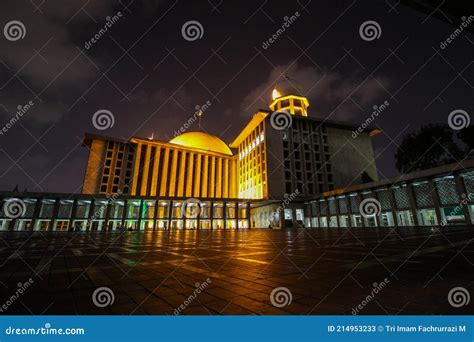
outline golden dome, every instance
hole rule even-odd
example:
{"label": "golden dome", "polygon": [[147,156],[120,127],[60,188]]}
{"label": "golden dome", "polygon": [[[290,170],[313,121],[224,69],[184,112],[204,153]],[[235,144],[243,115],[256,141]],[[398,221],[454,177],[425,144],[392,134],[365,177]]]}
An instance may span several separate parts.
{"label": "golden dome", "polygon": [[193,148],[220,153],[228,155],[233,155],[230,149],[222,140],[215,136],[206,133],[200,132],[189,132],[180,135],[176,137],[169,141],[169,143],[176,144],[181,146]]}

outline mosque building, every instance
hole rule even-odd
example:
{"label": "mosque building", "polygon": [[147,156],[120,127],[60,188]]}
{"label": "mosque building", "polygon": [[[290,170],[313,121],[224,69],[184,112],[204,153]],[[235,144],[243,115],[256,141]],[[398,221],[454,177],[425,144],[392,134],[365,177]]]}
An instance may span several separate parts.
{"label": "mosque building", "polygon": [[372,141],[380,130],[319,117],[312,112],[308,99],[293,87],[275,89],[268,109],[258,110],[229,144],[203,130],[182,132],[169,141],[136,137],[125,140],[94,134],[85,134],[83,144],[89,151],[81,194],[38,193],[30,192],[0,192],[0,230],[87,231],[144,230],[283,228],[294,227],[317,228],[331,227],[335,228],[413,226],[472,224],[474,220],[474,160],[467,160],[459,163],[403,175],[394,180],[378,180]]}

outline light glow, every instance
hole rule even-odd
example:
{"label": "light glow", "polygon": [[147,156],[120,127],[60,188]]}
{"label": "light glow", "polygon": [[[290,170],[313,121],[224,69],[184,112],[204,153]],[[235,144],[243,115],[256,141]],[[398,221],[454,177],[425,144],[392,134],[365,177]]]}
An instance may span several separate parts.
{"label": "light glow", "polygon": [[272,92],[272,100],[274,100],[279,97],[281,97],[281,94],[275,87]]}

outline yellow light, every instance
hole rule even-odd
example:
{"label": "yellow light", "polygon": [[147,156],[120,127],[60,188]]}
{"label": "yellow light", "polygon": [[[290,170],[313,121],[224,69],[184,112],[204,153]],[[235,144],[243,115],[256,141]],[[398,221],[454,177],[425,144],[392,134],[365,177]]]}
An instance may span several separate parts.
{"label": "yellow light", "polygon": [[281,94],[275,87],[272,92],[272,99],[274,100],[279,97],[281,97]]}

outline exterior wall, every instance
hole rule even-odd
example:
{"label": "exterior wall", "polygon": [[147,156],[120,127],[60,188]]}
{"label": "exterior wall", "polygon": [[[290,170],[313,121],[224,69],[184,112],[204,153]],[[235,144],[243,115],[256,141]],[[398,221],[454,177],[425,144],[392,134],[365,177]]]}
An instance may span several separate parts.
{"label": "exterior wall", "polygon": [[91,151],[89,155],[83,189],[83,194],[110,194],[115,193],[145,196],[166,196],[224,198],[237,198],[237,186],[236,157],[178,147],[170,144],[140,140],[128,143],[109,140],[91,139]]}
{"label": "exterior wall", "polygon": [[365,171],[374,181],[378,180],[378,176],[375,161],[370,135],[367,133],[362,133],[355,139],[352,138],[352,131],[347,129],[342,129],[334,127],[328,127],[327,132],[328,144],[332,170],[334,188],[343,188],[355,184],[361,184],[361,174]]}
{"label": "exterior wall", "polygon": [[99,140],[94,140],[91,144],[89,152],[83,184],[82,193],[89,194],[98,193],[100,179],[102,175],[102,168],[106,145],[105,141]]}
{"label": "exterior wall", "polygon": [[[461,166],[454,172],[446,166],[447,172],[412,178],[393,183],[385,182],[377,182],[366,185],[360,185],[351,190],[333,191],[305,203],[305,226],[310,227],[338,227],[342,228],[359,227],[441,226],[474,225],[474,167],[468,168]],[[367,209],[374,209],[373,213]]]}
{"label": "exterior wall", "polygon": [[172,146],[165,144],[153,143],[137,143],[136,161],[134,165],[131,195],[142,196],[164,196],[226,198],[237,198],[234,185],[237,181],[235,177],[235,157],[226,156],[215,153],[206,153]]}
{"label": "exterior wall", "polygon": [[270,123],[269,118],[266,118],[265,122],[265,130],[266,138],[265,140],[267,153],[266,154],[266,160],[268,167],[267,183],[268,193],[268,199],[276,199],[283,198],[285,191],[283,157],[283,151],[282,136],[286,133],[273,128]]}
{"label": "exterior wall", "polygon": [[251,131],[243,141],[239,144],[237,157],[238,159],[237,169],[238,175],[238,198],[259,199],[266,198],[268,195],[267,184],[267,157],[266,148],[267,141],[265,134],[264,125],[262,121],[255,129]]}
{"label": "exterior wall", "polygon": [[[195,199],[195,202],[187,202],[182,198],[176,198],[164,197],[157,199],[153,197],[135,196],[92,196],[72,194],[37,193],[13,193],[0,193],[0,231],[97,231],[132,230],[217,229],[241,229],[250,228],[250,202],[233,199],[211,199],[205,198]],[[15,208],[21,208],[18,215],[13,216],[3,209],[11,205]]]}
{"label": "exterior wall", "polygon": [[334,175],[335,170],[332,152],[336,152],[331,145],[331,134],[335,131],[330,131],[326,124],[316,121],[293,116],[292,125],[287,129],[279,131],[272,128],[266,120],[268,147],[269,179],[268,183],[270,199],[284,199],[285,194],[289,195],[298,191],[301,196],[313,196],[335,188]]}

